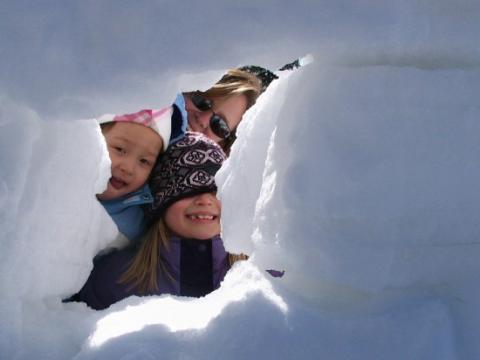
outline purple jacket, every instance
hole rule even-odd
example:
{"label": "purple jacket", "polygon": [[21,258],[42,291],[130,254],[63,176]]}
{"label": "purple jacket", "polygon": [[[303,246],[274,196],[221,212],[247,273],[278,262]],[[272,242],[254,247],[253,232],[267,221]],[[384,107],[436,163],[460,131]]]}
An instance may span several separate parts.
{"label": "purple jacket", "polygon": [[[208,240],[200,240],[171,237],[169,251],[163,249],[160,254],[162,260],[173,279],[168,276],[158,267],[157,272],[157,279],[158,291],[150,292],[144,295],[154,295],[167,294],[198,297],[203,296],[218,288],[226,273],[230,267],[228,255],[224,248],[222,239],[218,236]],[[138,247],[131,247],[110,253],[97,261],[87,281],[79,293],[73,296],[70,300],[84,302],[90,307],[98,310],[107,308],[112,304],[132,295],[141,296],[137,289],[131,289],[128,285],[117,281],[126,270],[137,251]]]}

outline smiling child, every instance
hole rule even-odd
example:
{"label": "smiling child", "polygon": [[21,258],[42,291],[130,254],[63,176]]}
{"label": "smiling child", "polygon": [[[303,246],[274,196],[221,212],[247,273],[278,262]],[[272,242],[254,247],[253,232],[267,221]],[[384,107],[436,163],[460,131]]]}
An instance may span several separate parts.
{"label": "smiling child", "polygon": [[166,150],[169,144],[179,140],[184,136],[186,125],[186,120],[175,105],[159,110],[142,110],[136,113],[117,116],[113,115],[104,115],[98,119],[105,139],[111,162],[111,176],[104,192],[96,195],[116,224],[121,234],[131,241],[136,241],[144,232],[146,228],[145,216],[142,206],[151,203],[153,199],[147,181],[159,155]]}

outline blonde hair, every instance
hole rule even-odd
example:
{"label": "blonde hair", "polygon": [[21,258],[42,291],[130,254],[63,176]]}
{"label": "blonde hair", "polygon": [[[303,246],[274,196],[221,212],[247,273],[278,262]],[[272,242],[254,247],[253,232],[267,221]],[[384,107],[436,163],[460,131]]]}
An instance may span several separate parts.
{"label": "blonde hair", "polygon": [[237,69],[230,69],[221,79],[210,88],[205,91],[200,93],[208,99],[223,97],[229,97],[239,95],[244,95],[247,100],[247,109],[254,105],[261,92],[262,85],[260,80],[253,74]]}
{"label": "blonde hair", "polygon": [[[126,271],[122,274],[117,283],[129,284],[129,289],[137,289],[141,295],[154,292],[159,290],[157,279],[157,268],[160,267],[161,271],[172,281],[176,281],[169,272],[159,255],[162,248],[168,251],[170,243],[170,233],[162,216],[151,226],[143,239],[142,243]],[[236,262],[242,260],[247,260],[249,256],[242,254],[232,254],[228,253],[228,259],[230,267]]]}
{"label": "blonde hair", "polygon": [[[262,84],[259,78],[248,72],[237,69],[230,69],[221,79],[210,88],[205,91],[199,91],[200,94],[207,99],[212,100],[216,98],[229,97],[240,95],[244,95],[247,101],[247,110],[254,105],[262,90]],[[236,128],[232,129],[229,137],[220,141],[219,144],[227,156],[229,155],[231,147],[236,138]],[[186,93],[188,96],[192,92]]]}
{"label": "blonde hair", "polygon": [[170,242],[169,241],[170,234],[164,220],[161,216],[149,229],[144,237],[140,247],[136,253],[127,270],[122,275],[118,281],[120,283],[126,283],[130,284],[129,289],[137,288],[141,294],[158,290],[157,277],[157,268],[160,267],[165,274],[171,279],[173,278],[166,268],[165,265],[159,255],[161,248],[168,250]]}
{"label": "blonde hair", "polygon": [[250,257],[242,253],[240,254],[233,254],[229,253],[228,255],[229,259],[229,265],[231,266],[238,261],[248,260],[249,258]]}

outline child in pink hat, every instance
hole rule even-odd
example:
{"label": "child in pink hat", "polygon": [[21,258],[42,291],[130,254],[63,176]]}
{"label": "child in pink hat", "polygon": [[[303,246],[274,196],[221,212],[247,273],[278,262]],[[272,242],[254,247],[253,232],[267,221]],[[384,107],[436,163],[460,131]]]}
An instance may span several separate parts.
{"label": "child in pink hat", "polygon": [[159,155],[167,149],[168,145],[179,140],[184,136],[186,127],[186,120],[174,105],[160,110],[142,110],[133,114],[115,115],[106,114],[98,118],[107,146],[111,162],[111,176],[104,192],[96,196],[115,222],[121,234],[125,236],[129,241],[135,241],[144,233],[146,226],[142,205],[150,204],[153,200],[147,181]]}

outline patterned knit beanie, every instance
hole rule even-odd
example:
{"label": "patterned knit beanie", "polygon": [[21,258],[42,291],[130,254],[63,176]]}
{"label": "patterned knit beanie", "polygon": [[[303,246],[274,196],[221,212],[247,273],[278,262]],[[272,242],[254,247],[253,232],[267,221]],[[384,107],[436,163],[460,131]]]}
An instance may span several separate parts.
{"label": "patterned knit beanie", "polygon": [[184,138],[170,146],[165,153],[161,155],[152,173],[149,185],[154,199],[152,204],[145,206],[145,212],[148,219],[153,220],[161,215],[170,205],[179,200],[202,193],[216,191],[215,179],[215,175],[221,166],[226,157],[222,149],[214,142],[200,133],[187,132]]}

